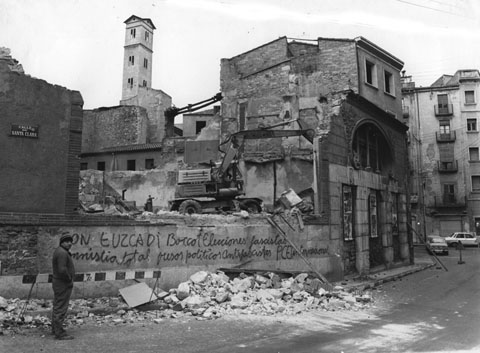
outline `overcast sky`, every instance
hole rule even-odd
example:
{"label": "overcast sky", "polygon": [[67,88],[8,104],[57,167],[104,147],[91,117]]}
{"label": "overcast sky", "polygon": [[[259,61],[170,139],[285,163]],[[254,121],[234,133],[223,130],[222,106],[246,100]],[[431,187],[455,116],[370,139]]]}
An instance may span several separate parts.
{"label": "overcast sky", "polygon": [[148,0],[0,0],[0,46],[11,48],[11,55],[22,64],[26,74],[81,92],[87,109],[118,105],[121,97],[125,20],[132,15],[151,19],[156,27],[153,45],[153,77],[152,88],[161,89],[172,97],[174,106],[180,107],[209,98],[219,91],[220,59],[232,57],[283,36],[291,38],[314,39],[319,37],[344,38],[365,37],[405,62],[406,75],[412,75],[417,85],[428,86],[443,74],[454,74],[456,70],[469,68],[480,69],[480,21],[478,0]]}

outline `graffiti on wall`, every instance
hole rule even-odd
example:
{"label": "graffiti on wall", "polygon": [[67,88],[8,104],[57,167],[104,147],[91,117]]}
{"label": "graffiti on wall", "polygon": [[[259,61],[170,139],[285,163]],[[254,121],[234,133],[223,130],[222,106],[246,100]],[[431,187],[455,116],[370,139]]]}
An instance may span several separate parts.
{"label": "graffiti on wall", "polygon": [[[95,265],[104,268],[133,267],[154,267],[188,265],[201,265],[226,262],[242,262],[246,260],[270,260],[274,261],[295,259],[300,257],[297,251],[280,235],[265,234],[230,236],[209,231],[186,235],[181,232],[170,231],[150,233],[117,233],[106,231],[88,233],[70,232],[73,238],[72,256],[80,266]],[[303,256],[312,257],[324,256],[328,254],[328,247],[299,244],[299,249]]]}

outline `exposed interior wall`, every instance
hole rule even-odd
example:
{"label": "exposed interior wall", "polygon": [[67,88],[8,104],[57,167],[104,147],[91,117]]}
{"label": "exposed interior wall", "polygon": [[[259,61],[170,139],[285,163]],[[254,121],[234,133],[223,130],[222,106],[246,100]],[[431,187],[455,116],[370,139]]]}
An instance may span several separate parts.
{"label": "exposed interior wall", "polygon": [[93,202],[102,202],[105,196],[125,197],[126,201],[134,201],[138,208],[142,209],[149,195],[155,198],[153,202],[154,209],[168,210],[168,201],[174,198],[177,175],[177,164],[173,162],[162,165],[162,168],[145,171],[125,171],[105,172],[93,170],[80,171],[81,184],[80,182],[80,197]]}

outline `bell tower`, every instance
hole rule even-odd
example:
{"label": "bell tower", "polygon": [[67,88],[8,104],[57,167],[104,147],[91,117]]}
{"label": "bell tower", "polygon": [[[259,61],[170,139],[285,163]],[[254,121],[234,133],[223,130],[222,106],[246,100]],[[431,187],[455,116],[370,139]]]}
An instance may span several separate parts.
{"label": "bell tower", "polygon": [[139,87],[151,88],[152,84],[152,67],[153,45],[153,32],[156,28],[151,20],[147,18],[141,18],[132,14],[125,22],[126,26],[124,52],[123,76],[122,87],[122,100],[137,96]]}

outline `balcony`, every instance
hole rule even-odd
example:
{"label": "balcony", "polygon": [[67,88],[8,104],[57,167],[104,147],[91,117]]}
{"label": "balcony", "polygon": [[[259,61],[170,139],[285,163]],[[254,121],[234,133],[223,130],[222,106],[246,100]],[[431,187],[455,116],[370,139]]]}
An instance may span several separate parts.
{"label": "balcony", "polygon": [[464,200],[460,197],[458,197],[454,194],[445,194],[442,196],[435,196],[434,199],[434,203],[435,201],[434,207],[439,208],[461,208],[466,206],[466,204]]}
{"label": "balcony", "polygon": [[436,116],[448,116],[453,115],[453,105],[451,104],[438,104],[434,106]]}
{"label": "balcony", "polygon": [[447,133],[436,132],[436,138],[437,142],[454,142],[456,139],[456,132],[454,131]]}
{"label": "balcony", "polygon": [[439,173],[456,173],[458,170],[458,161],[454,160],[456,161],[439,161],[437,162],[438,168]]}
{"label": "balcony", "polygon": [[402,109],[403,118],[409,118],[409,107],[407,106],[403,106]]}

